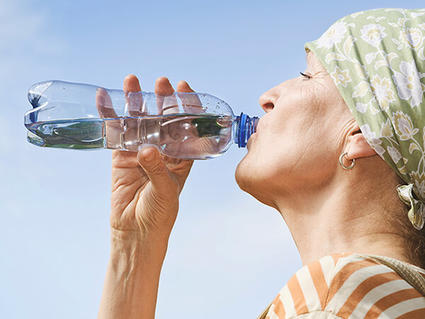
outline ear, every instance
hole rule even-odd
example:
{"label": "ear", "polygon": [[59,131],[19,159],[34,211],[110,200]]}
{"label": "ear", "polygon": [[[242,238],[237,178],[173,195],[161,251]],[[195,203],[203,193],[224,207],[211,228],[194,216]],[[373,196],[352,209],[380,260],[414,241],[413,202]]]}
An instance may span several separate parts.
{"label": "ear", "polygon": [[348,138],[348,143],[346,147],[347,157],[348,160],[373,156],[377,154],[373,148],[369,144],[364,136],[358,127],[351,133],[351,134]]}

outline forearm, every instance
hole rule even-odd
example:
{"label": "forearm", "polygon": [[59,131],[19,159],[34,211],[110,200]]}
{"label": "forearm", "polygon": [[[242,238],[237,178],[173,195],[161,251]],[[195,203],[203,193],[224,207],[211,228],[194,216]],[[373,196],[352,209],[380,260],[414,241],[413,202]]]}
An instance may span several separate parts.
{"label": "forearm", "polygon": [[163,240],[158,238],[145,238],[141,239],[135,234],[112,230],[111,235],[111,251],[98,317],[98,319],[131,319],[135,318],[140,319],[153,319],[155,316],[155,311],[159,279],[162,265],[166,253],[167,245],[167,240]]}

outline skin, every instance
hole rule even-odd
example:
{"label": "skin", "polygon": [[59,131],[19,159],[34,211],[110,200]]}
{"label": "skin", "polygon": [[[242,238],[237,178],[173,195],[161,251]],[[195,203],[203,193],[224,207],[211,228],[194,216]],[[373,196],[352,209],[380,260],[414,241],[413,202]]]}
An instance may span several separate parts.
{"label": "skin", "polygon": [[[314,55],[310,51],[307,55],[307,70],[304,72],[312,78],[300,77],[286,81],[264,93],[260,98],[260,105],[266,113],[260,120],[257,132],[249,143],[249,151],[236,170],[236,180],[241,188],[262,202],[277,209],[288,225],[299,251],[303,264],[307,264],[323,256],[335,253],[348,252],[382,255],[400,259],[414,264],[418,262],[409,259],[403,235],[398,224],[393,222],[394,219],[406,218],[405,207],[398,198],[395,190],[400,181],[396,174],[375,152],[366,141],[357,124],[329,75]],[[344,162],[347,167],[352,159],[356,160],[355,167],[350,171],[343,170],[338,161],[339,157],[343,152],[347,152]]]}
{"label": "skin", "polygon": [[[260,105],[266,114],[260,119],[257,132],[248,141],[248,153],[238,165],[235,175],[240,188],[265,204],[275,208],[285,220],[292,234],[304,265],[332,253],[353,252],[388,256],[415,264],[408,256],[404,238],[396,224],[392,222],[395,218],[406,218],[405,209],[395,193],[395,188],[400,181],[393,171],[373,150],[366,141],[329,75],[312,53],[307,53],[307,72],[309,78],[301,76],[284,82],[264,93],[260,98]],[[111,253],[98,318],[154,319],[159,278],[162,265],[167,249],[168,239],[178,212],[178,198],[193,162],[162,157],[156,148],[148,147],[136,152],[113,151],[112,158],[111,235]],[[174,90],[167,78],[160,78],[156,81],[155,90],[158,95],[172,94]],[[124,91],[141,91],[137,77],[128,75],[124,82]],[[348,171],[342,169],[338,162],[339,155],[344,152],[348,153],[344,160],[347,166],[355,159],[355,167]],[[177,85],[177,91],[188,92],[193,90],[183,81]],[[102,102],[97,106],[102,113]]]}
{"label": "skin", "polygon": [[[178,198],[194,161],[172,159],[160,155],[156,148],[149,147],[136,152],[112,151],[112,179],[111,212],[110,220],[111,226],[111,249],[98,318],[140,318],[154,318],[160,270],[166,253],[169,236],[178,212]],[[161,77],[155,82],[155,94],[160,95],[171,95],[174,91],[167,78]],[[138,79],[133,75],[128,75],[124,81],[124,91],[133,92],[142,91]],[[184,92],[189,92],[193,91],[186,82],[182,81],[177,85],[177,91]],[[102,103],[98,104],[99,111],[102,115]]]}

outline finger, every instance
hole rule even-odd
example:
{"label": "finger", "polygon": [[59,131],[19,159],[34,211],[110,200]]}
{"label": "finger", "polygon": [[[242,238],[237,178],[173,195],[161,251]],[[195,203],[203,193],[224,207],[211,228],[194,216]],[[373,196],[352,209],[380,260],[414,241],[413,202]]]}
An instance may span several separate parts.
{"label": "finger", "polygon": [[187,82],[182,80],[183,81],[179,81],[177,85],[177,91],[180,92],[194,92],[194,91],[189,85]]}
{"label": "finger", "polygon": [[162,160],[165,164],[169,172],[173,174],[177,180],[179,184],[180,185],[184,185],[192,166],[194,162],[193,160],[187,160],[171,157],[161,154],[160,155],[160,156]]}
{"label": "finger", "polygon": [[[101,118],[109,119],[107,118],[117,119],[118,117],[113,107],[111,99],[107,91],[103,88],[98,88],[96,92],[96,107]],[[106,133],[105,136],[105,142],[108,148],[113,148],[111,149],[117,148],[119,144],[116,137],[115,131],[120,127],[118,122],[115,120],[105,120],[104,123],[104,128]]]}
{"label": "finger", "polygon": [[161,158],[160,154],[157,148],[152,146],[144,148],[137,153],[137,159],[139,163],[146,173],[150,180],[154,188],[162,193],[166,193],[169,188],[171,181],[171,177],[167,168],[165,164]]}
{"label": "finger", "polygon": [[[194,94],[179,94],[177,93],[182,102],[182,105],[185,113],[193,114],[197,114],[202,113],[204,112],[201,101],[200,100],[198,95]],[[190,93],[194,92],[194,91],[189,85],[186,81],[180,81],[177,86],[177,92],[181,92]]]}
{"label": "finger", "polygon": [[101,118],[116,118],[118,117],[113,107],[111,99],[107,91],[103,88],[98,88],[96,92],[96,106],[98,111]]}
{"label": "finger", "polygon": [[179,182],[180,185],[184,185],[186,179],[190,171],[194,161],[192,160],[185,160],[166,156],[161,154],[163,161],[165,161],[167,167],[170,172],[173,173]]}
{"label": "finger", "polygon": [[125,77],[123,87],[125,94],[128,111],[129,115],[136,117],[144,115],[145,113],[143,109],[143,98],[139,81],[137,77],[132,74],[130,74]]}
{"label": "finger", "polygon": [[157,99],[158,114],[166,114],[179,113],[177,99],[173,94],[174,90],[167,77],[161,77],[156,80],[155,85],[155,92]]}
{"label": "finger", "polygon": [[167,77],[160,77],[156,80],[155,85],[155,92],[157,95],[164,96],[168,96],[173,94],[174,92],[174,90],[172,86]]}
{"label": "finger", "polygon": [[123,89],[125,93],[125,97],[126,101],[125,110],[124,114],[128,114],[131,117],[137,117],[137,120],[129,118],[125,120],[126,129],[121,134],[125,141],[129,141],[129,144],[132,150],[137,150],[136,142],[141,143],[139,128],[139,118],[143,115],[142,110],[143,100],[139,81],[135,75],[130,74],[125,77],[123,85]]}
{"label": "finger", "polygon": [[128,74],[125,78],[124,80],[123,89],[126,92],[136,92],[141,91],[141,89],[139,81],[137,77],[133,74]]}
{"label": "finger", "polygon": [[[162,149],[163,153],[171,157],[180,157],[183,155],[189,155],[193,154],[194,149],[187,148],[187,146],[192,145],[190,140],[198,136],[198,133],[196,127],[192,122],[193,118],[192,116],[182,116],[178,118],[169,118],[164,122],[162,124],[162,130],[167,133],[166,138],[166,147]],[[183,109],[178,113],[185,113],[194,114],[199,113],[200,103],[198,96],[195,94],[183,94],[186,93],[192,93],[193,89],[184,81],[180,81],[177,86],[177,95],[179,96]],[[181,154],[185,149],[188,153]],[[193,108],[197,108],[197,111]],[[178,106],[177,108],[176,113],[178,110]]]}

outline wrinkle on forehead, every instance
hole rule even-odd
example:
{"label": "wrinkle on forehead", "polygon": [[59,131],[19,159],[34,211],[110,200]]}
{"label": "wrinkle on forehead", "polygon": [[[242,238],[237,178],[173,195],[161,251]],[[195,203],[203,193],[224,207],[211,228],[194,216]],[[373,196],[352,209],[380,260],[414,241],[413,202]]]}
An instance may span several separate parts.
{"label": "wrinkle on forehead", "polygon": [[317,93],[321,90],[325,89],[326,93],[326,98],[329,102],[329,100],[338,101],[337,104],[343,105],[345,109],[349,112],[349,110],[343,98],[331,77],[320,61],[314,53],[306,47],[306,58],[307,68],[309,72],[313,75],[313,79],[315,79],[314,84],[311,88],[314,92],[311,92],[317,97],[324,93]]}
{"label": "wrinkle on forehead", "polygon": [[313,72],[314,73],[327,73],[326,69],[323,66],[319,60],[312,51],[307,48],[306,49],[306,60],[307,68]]}

